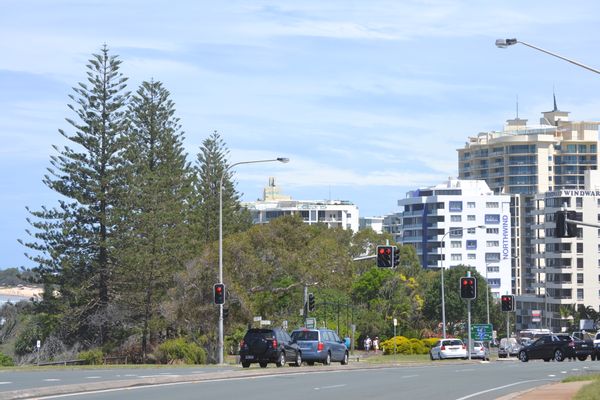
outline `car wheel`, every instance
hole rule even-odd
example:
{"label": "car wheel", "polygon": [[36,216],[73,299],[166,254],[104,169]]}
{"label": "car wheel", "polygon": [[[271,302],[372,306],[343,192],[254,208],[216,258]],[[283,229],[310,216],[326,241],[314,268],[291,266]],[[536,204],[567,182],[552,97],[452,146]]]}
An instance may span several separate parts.
{"label": "car wheel", "polygon": [[278,357],[278,359],[276,362],[276,366],[278,367],[282,367],[284,366],[286,362],[285,353],[282,351]]}
{"label": "car wheel", "polygon": [[346,352],[345,351],[344,356],[341,362],[341,365],[347,365],[348,363],[348,353]]}
{"label": "car wheel", "polygon": [[578,356],[577,358],[581,361],[585,361],[587,359],[587,355],[585,356]]}
{"label": "car wheel", "polygon": [[296,353],[295,361],[294,365],[298,367],[300,367],[302,363],[302,360],[301,353],[299,352]]}
{"label": "car wheel", "polygon": [[250,364],[249,362],[243,362],[241,363],[243,368],[249,368]]}
{"label": "car wheel", "polygon": [[328,352],[324,361],[323,360],[323,365],[327,365],[327,366],[331,364],[331,354]]}
{"label": "car wheel", "polygon": [[263,361],[259,362],[260,367],[262,368],[266,368],[267,366],[267,362],[261,362]]}
{"label": "car wheel", "polygon": [[429,353],[430,357],[430,360],[434,360],[434,358],[431,352]]}
{"label": "car wheel", "polygon": [[521,351],[519,354],[519,359],[523,362],[527,362],[528,360],[528,356],[526,352],[525,351]]}
{"label": "car wheel", "polygon": [[560,362],[564,361],[564,354],[561,349],[556,349],[554,355],[555,362],[556,361]]}

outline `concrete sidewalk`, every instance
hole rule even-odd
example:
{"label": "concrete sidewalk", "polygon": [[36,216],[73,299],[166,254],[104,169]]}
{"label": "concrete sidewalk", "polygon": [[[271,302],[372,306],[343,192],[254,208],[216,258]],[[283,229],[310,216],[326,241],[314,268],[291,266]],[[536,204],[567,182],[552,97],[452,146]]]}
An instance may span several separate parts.
{"label": "concrete sidewalk", "polygon": [[576,382],[560,383],[560,382],[544,385],[533,389],[504,396],[499,398],[499,400],[568,400],[572,399],[581,387],[591,383],[593,381],[578,381]]}

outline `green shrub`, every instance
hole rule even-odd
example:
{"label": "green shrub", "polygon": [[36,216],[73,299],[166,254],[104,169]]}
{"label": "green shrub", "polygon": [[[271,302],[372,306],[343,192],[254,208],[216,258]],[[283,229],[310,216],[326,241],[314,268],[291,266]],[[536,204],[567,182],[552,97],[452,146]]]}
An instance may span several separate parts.
{"label": "green shrub", "polygon": [[413,338],[414,339],[409,339],[403,336],[396,336],[381,343],[381,347],[385,355],[386,354],[394,354],[394,350],[398,354],[404,354],[408,355],[417,354],[427,354],[429,350],[428,344],[424,340]]}
{"label": "green shrub", "polygon": [[94,350],[84,351],[79,353],[77,358],[81,360],[85,360],[86,364],[93,365],[98,365],[103,364],[103,354],[102,350],[98,349],[92,349]]}
{"label": "green shrub", "polygon": [[14,362],[12,358],[2,353],[0,353],[0,366],[14,366]]}
{"label": "green shrub", "polygon": [[187,364],[202,364],[206,362],[206,354],[203,348],[194,343],[187,342],[184,338],[167,340],[158,347],[158,357],[161,362],[170,364],[180,362]]}

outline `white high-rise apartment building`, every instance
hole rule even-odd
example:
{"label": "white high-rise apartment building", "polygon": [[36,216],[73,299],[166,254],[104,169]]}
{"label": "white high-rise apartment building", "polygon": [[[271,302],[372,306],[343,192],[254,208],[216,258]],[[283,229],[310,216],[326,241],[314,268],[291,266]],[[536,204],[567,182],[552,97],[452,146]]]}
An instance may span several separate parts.
{"label": "white high-rise apartment building", "polygon": [[495,194],[483,180],[462,180],[450,179],[445,183],[435,186],[408,192],[406,198],[399,200],[402,235],[399,242],[403,244],[410,244],[415,248],[424,268],[449,268],[460,265],[475,267],[478,273],[486,278],[494,297],[511,292],[510,196]]}
{"label": "white high-rise apartment building", "polygon": [[270,176],[268,186],[264,188],[263,199],[253,202],[249,202],[242,204],[250,211],[254,224],[268,223],[273,219],[285,215],[300,215],[304,222],[310,225],[320,223],[325,224],[331,228],[339,227],[345,229],[350,229],[354,232],[358,232],[359,228],[359,211],[358,207],[349,201],[341,200],[292,200],[290,196],[281,194],[280,188],[275,183],[275,179]]}

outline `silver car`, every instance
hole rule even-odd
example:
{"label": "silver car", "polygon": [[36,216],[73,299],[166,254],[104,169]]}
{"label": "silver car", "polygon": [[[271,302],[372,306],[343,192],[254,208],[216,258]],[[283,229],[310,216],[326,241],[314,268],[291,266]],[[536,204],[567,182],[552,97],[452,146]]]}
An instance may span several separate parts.
{"label": "silver car", "polygon": [[473,359],[477,359],[488,360],[489,362],[489,349],[483,341],[475,341],[474,340],[473,345],[471,352],[471,358]]}
{"label": "silver car", "polygon": [[348,364],[348,350],[344,341],[339,338],[336,332],[329,329],[312,329],[302,328],[292,332],[291,336],[294,343],[298,345],[302,353],[302,359],[309,365],[314,365],[315,362],[319,362],[329,366],[332,362],[339,362],[343,365]]}

